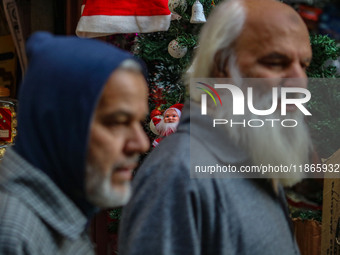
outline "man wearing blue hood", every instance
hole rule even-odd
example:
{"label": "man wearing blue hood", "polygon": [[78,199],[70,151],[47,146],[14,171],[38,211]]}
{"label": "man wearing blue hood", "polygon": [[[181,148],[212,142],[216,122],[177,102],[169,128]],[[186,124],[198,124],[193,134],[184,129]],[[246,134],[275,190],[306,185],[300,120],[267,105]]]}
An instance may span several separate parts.
{"label": "man wearing blue hood", "polygon": [[93,254],[93,248],[87,234],[88,221],[98,209],[119,206],[126,203],[130,195],[130,181],[132,170],[136,167],[139,155],[149,149],[149,142],[140,123],[148,112],[147,99],[148,93],[145,78],[145,71],[139,61],[129,54],[99,41],[69,37],[55,36],[41,32],[33,35],[27,43],[27,52],[30,63],[19,93],[18,134],[15,146],[7,150],[0,169],[0,254]]}

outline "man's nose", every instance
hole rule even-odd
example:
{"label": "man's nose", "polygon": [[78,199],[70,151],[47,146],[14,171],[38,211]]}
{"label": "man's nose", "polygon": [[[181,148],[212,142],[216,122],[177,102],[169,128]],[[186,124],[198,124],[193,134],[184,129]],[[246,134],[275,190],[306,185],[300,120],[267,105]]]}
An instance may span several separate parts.
{"label": "man's nose", "polygon": [[144,153],[149,149],[150,145],[149,139],[148,138],[141,125],[142,124],[137,124],[133,129],[131,133],[131,136],[127,138],[127,142],[125,148],[125,153],[129,154],[140,153]]}
{"label": "man's nose", "polygon": [[301,65],[300,63],[293,63],[290,68],[287,70],[285,78],[282,82],[282,86],[287,87],[292,87],[307,88],[308,81],[307,76],[305,70]]}
{"label": "man's nose", "polygon": [[284,78],[307,78],[306,71],[305,73],[305,68],[302,66],[300,62],[296,61],[295,63],[294,61],[288,69],[286,73],[286,77]]}

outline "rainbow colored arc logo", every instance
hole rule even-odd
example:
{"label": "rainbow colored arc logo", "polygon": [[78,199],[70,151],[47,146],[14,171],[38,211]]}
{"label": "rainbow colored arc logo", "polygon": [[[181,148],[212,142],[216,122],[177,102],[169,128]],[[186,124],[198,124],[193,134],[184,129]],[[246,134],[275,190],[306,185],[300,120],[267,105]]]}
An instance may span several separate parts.
{"label": "rainbow colored arc logo", "polygon": [[[222,107],[222,102],[220,97],[217,91],[211,86],[205,83],[201,82],[196,82],[210,89],[217,97]],[[217,103],[213,95],[209,90],[199,87],[196,88],[203,90],[205,92],[211,97],[217,107]]]}

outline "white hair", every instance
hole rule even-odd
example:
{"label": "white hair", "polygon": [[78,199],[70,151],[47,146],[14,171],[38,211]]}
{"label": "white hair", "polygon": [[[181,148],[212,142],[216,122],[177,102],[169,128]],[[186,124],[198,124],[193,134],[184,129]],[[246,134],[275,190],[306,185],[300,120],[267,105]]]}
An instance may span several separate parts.
{"label": "white hair", "polygon": [[[238,125],[232,127],[226,126],[226,130],[229,136],[234,143],[244,149],[250,157],[254,165],[288,166],[293,165],[303,165],[309,162],[309,154],[312,149],[312,143],[309,131],[307,125],[304,120],[304,116],[300,111],[287,113],[287,118],[296,120],[299,124],[295,128],[283,127],[279,124],[274,127],[270,125],[265,125],[260,128],[251,128]],[[233,119],[234,123],[240,122],[244,119],[247,121],[251,119],[261,119],[264,123],[266,119],[271,119],[282,120],[281,116],[277,111],[268,116],[259,116],[252,113],[247,110],[244,116],[233,115],[230,111],[214,111],[215,108],[211,107],[212,116],[221,119]],[[262,177],[277,179],[285,186],[292,186],[306,176],[299,172],[290,174],[268,173]],[[253,104],[256,109],[268,109],[272,104],[272,91],[262,94],[260,91],[254,90],[254,95]],[[233,80],[245,94],[247,87],[242,81],[242,75],[235,61],[235,57],[232,56],[228,62],[228,67]],[[222,94],[222,100],[226,109],[232,109],[232,94]]]}
{"label": "white hair", "polygon": [[216,54],[221,51],[221,63],[217,63],[222,70],[226,60],[232,53],[232,44],[240,34],[245,23],[246,17],[246,11],[240,0],[226,0],[218,5],[212,12],[202,29],[199,40],[199,47],[194,58],[194,63],[193,72],[187,74],[188,82],[192,78],[206,78],[211,76]]}
{"label": "white hair", "polygon": [[[300,112],[288,112],[286,118],[296,120],[299,124],[294,128],[286,127],[282,127],[277,121],[273,128],[269,123],[259,128],[255,127],[253,128],[240,125],[236,125],[231,127],[226,125],[226,131],[233,142],[238,146],[245,150],[251,159],[254,166],[266,165],[277,166],[303,165],[309,162],[309,156],[312,146],[311,140],[308,128],[304,120],[304,115]],[[241,123],[245,120],[246,122],[251,119],[262,120],[262,123],[266,123],[266,119],[270,119],[283,120],[280,114],[276,112],[268,116],[261,116],[255,115],[247,111],[244,116],[234,115],[228,111],[225,111],[220,115],[215,116],[218,118],[231,120],[235,123]],[[292,186],[306,176],[302,173],[268,173],[262,176],[268,178],[279,179],[284,186]],[[255,91],[254,94],[254,105],[258,109],[268,109],[272,102],[272,97],[271,92],[261,95]],[[230,103],[231,95],[226,95],[227,100],[222,101],[227,103],[226,107],[232,107]]]}
{"label": "white hair", "polygon": [[129,70],[137,72],[142,72],[142,68],[141,64],[136,61],[132,59],[127,59],[125,60],[120,64],[118,68],[121,69]]}
{"label": "white hair", "polygon": [[100,208],[110,208],[125,205],[129,200],[132,194],[130,181],[126,181],[121,185],[125,186],[121,189],[117,189],[114,185],[113,187],[111,181],[113,171],[103,174],[101,169],[97,166],[93,166],[88,163],[86,166],[86,181],[85,183],[86,193],[88,201]]}

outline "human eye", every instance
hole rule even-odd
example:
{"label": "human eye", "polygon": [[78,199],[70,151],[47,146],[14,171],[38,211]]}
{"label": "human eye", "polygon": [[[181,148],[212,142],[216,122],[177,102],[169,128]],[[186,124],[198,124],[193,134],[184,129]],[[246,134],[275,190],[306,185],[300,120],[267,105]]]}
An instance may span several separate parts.
{"label": "human eye", "polygon": [[267,56],[262,57],[264,58],[259,59],[259,63],[268,68],[275,69],[283,69],[287,67],[288,67],[291,62],[291,60],[287,57],[281,54],[274,53]]}
{"label": "human eye", "polygon": [[121,120],[107,120],[109,121],[105,121],[103,122],[105,126],[110,127],[125,126],[129,125],[129,121]]}
{"label": "human eye", "polygon": [[125,126],[129,125],[131,121],[131,119],[128,115],[124,114],[112,114],[114,115],[109,115],[105,116],[102,120],[103,125],[104,125],[108,127]]}
{"label": "human eye", "polygon": [[301,67],[305,70],[309,67],[310,63],[308,62],[301,62]]}
{"label": "human eye", "polygon": [[262,64],[267,67],[272,68],[283,68],[289,65],[288,61],[277,60],[273,59],[275,60],[270,60],[262,61]]}

